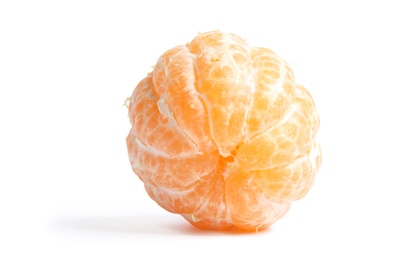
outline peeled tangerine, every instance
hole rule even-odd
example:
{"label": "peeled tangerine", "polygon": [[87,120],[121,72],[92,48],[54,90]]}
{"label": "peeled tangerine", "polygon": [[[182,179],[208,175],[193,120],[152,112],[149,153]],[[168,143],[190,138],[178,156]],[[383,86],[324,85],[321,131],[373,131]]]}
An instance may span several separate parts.
{"label": "peeled tangerine", "polygon": [[287,63],[271,50],[265,48],[249,47],[245,41],[236,35],[219,31],[213,31],[200,34],[185,46],[177,46],[163,53],[153,70],[138,84],[129,100],[129,118],[132,126],[126,141],[130,162],[134,171],[143,182],[150,197],[166,210],[179,214],[196,227],[202,229],[255,231],[263,230],[285,215],[293,201],[302,198],[311,187],[321,164],[321,150],[315,139],[319,124],[319,116],[311,96],[304,87],[296,83],[292,70]]}

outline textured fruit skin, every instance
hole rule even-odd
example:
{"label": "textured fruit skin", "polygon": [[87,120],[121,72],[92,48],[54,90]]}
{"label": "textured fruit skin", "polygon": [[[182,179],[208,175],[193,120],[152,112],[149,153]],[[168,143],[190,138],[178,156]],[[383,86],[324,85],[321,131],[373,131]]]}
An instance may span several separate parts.
{"label": "textured fruit skin", "polygon": [[236,35],[219,31],[211,31],[199,35],[185,46],[178,46],[167,51],[160,57],[152,72],[138,84],[129,100],[129,116],[131,128],[126,140],[129,158],[133,170],[142,181],[149,196],[166,210],[181,215],[193,225],[201,229],[257,231],[265,229],[287,213],[292,201],[302,198],[310,189],[321,164],[321,150],[315,139],[319,126],[319,116],[312,97],[304,87],[296,83],[292,70],[286,62],[269,49],[249,47],[243,39]]}

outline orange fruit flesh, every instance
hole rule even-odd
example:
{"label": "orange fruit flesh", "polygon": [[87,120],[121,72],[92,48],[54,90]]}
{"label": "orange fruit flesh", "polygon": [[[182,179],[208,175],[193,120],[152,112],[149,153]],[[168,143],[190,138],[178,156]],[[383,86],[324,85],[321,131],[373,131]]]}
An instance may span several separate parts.
{"label": "orange fruit flesh", "polygon": [[149,196],[166,210],[181,215],[194,226],[203,229],[256,231],[264,229],[274,223],[288,211],[292,201],[302,198],[310,189],[321,164],[321,150],[315,139],[319,126],[319,117],[312,97],[304,87],[296,83],[291,68],[276,53],[264,48],[251,48],[239,37],[233,34],[213,30],[199,35],[185,46],[178,46],[164,53],[159,59],[153,71],[137,85],[130,99],[129,116],[132,127],[127,138],[127,147],[132,168],[144,184]]}

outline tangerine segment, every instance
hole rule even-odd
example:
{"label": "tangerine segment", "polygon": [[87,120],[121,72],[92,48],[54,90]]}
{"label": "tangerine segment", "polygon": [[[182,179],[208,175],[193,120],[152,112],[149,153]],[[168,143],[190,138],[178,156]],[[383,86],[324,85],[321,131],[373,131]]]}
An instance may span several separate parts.
{"label": "tangerine segment", "polygon": [[203,99],[196,90],[196,80],[194,64],[196,58],[189,51],[186,46],[178,46],[164,53],[159,59],[153,71],[153,82],[155,90],[161,98],[159,102],[159,107],[166,107],[167,112],[166,116],[173,118],[177,124],[184,132],[198,147],[200,151],[212,151],[216,149],[210,133],[208,117],[205,105]]}
{"label": "tangerine segment", "polygon": [[299,186],[301,187],[300,192],[295,195],[294,200],[298,200],[304,197],[311,188],[313,185],[316,175],[318,172],[322,162],[322,158],[321,147],[317,144],[316,140],[313,144],[310,156],[309,157],[311,162],[312,172],[310,175],[301,177],[302,184]]}
{"label": "tangerine segment", "polygon": [[130,99],[129,112],[130,121],[132,126],[131,130],[131,134],[135,135],[141,142],[151,147],[156,147],[156,150],[172,156],[183,154],[195,154],[199,151],[195,145],[171,118],[162,115],[167,112],[161,111],[159,103],[159,97],[153,89],[152,78],[150,74],[138,84],[131,99]]}
{"label": "tangerine segment", "polygon": [[314,143],[309,151],[290,163],[286,165],[263,170],[250,171],[249,174],[256,185],[266,197],[274,201],[285,201],[296,200],[302,197],[312,185],[317,172],[318,172],[321,162],[321,155],[319,146],[315,143]]}
{"label": "tangerine segment", "polygon": [[197,90],[203,98],[208,111],[212,137],[218,148],[220,153],[226,156],[230,154],[238,144],[242,138],[249,106],[254,84],[252,63],[248,46],[242,39],[234,35],[217,32],[211,32],[193,40],[188,46],[192,54],[196,56],[195,66],[197,77]]}
{"label": "tangerine segment", "polygon": [[267,198],[261,187],[257,185],[253,175],[240,169],[235,169],[226,180],[226,199],[232,221],[237,228],[247,231],[258,231],[264,229],[272,224],[281,217],[286,214],[290,206],[290,201],[284,201],[278,202]]}
{"label": "tangerine segment", "polygon": [[162,187],[166,189],[181,190],[186,189],[192,185],[213,170],[217,165],[219,158],[218,151],[213,151],[209,153],[203,153],[192,156],[176,157],[171,157],[167,154],[157,150],[155,148],[148,146],[143,143],[132,133],[127,136],[127,145],[130,161],[134,171],[144,183],[147,183],[155,187]]}
{"label": "tangerine segment", "polygon": [[248,139],[266,130],[281,119],[289,107],[292,99],[294,88],[294,76],[290,67],[279,56],[269,49],[256,47],[251,49],[251,55],[253,66],[255,69],[254,77],[255,81],[255,92],[253,97],[249,115],[247,122],[248,130],[247,128],[246,138]]}
{"label": "tangerine segment", "polygon": [[168,211],[180,214],[193,225],[199,228],[209,228],[221,230],[228,229],[233,226],[231,222],[225,200],[225,182],[222,174],[223,174],[228,167],[227,162],[223,159],[221,159],[214,169],[203,176],[193,184],[183,189],[176,190],[164,188],[163,186],[155,186],[145,183],[145,187],[151,198]]}
{"label": "tangerine segment", "polygon": [[315,138],[319,123],[319,118],[311,98],[304,87],[297,85],[294,90],[294,96],[290,105],[280,121],[269,129],[247,140],[240,144],[236,158],[242,168],[246,170],[262,170],[288,164],[307,151],[311,146]]}

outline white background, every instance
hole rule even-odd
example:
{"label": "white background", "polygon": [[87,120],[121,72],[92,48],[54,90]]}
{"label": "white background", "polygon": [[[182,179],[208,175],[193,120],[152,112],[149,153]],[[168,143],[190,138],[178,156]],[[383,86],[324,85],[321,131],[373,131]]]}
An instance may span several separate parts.
{"label": "white background", "polygon": [[[365,256],[369,259],[396,259],[395,190],[395,153],[396,23],[394,3],[389,1],[164,1],[0,1],[0,259],[146,259],[150,256],[168,259],[226,259],[232,256],[242,259],[353,259]],[[166,212],[148,197],[139,179],[131,171],[124,141],[130,127],[123,103],[165,50],[188,42],[200,32],[217,29],[235,33],[246,39],[250,45],[271,48],[290,63],[298,81],[307,87],[313,96],[321,116],[321,126],[318,137],[323,150],[323,164],[314,186],[305,198],[294,203],[289,213],[266,231],[255,234],[228,234],[197,231],[179,216]]]}

